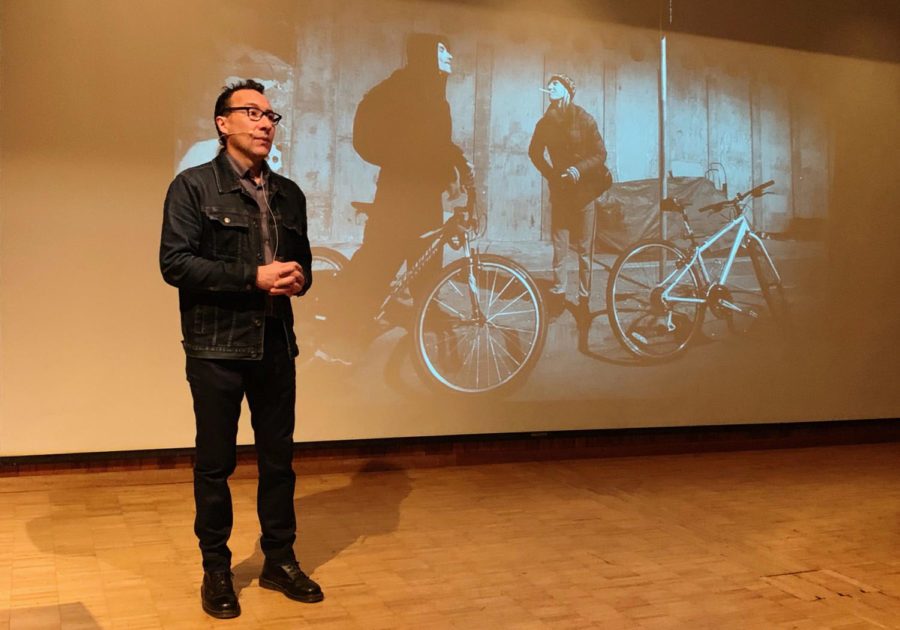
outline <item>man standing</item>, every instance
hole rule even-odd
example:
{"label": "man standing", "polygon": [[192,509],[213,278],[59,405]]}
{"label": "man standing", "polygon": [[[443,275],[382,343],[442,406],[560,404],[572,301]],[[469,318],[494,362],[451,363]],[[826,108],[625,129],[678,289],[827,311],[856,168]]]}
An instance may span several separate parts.
{"label": "man standing", "polygon": [[259,583],[300,602],[322,601],[322,589],[301,571],[293,553],[296,529],[293,499],[295,476],[292,468],[295,392],[294,358],[298,353],[289,298],[305,294],[312,281],[305,198],[296,183],[271,171],[266,161],[281,116],[272,111],[261,84],[250,80],[227,86],[216,100],[214,118],[222,149],[213,161],[181,172],[170,185],[165,202],[160,251],[160,267],[165,281],[178,288],[187,378],[191,388],[196,424],[196,463],[194,468],[195,524],[205,572],[200,595],[204,611],[216,618],[237,617],[241,610],[232,583],[230,550],[227,545],[234,519],[228,480],[236,465],[236,437],[242,398],[247,395],[258,458],[259,476],[257,506],[262,535],[259,543],[266,558]]}
{"label": "man standing", "polygon": [[551,77],[544,91],[549,94],[550,104],[544,115],[537,123],[529,147],[529,157],[535,166],[547,180],[550,192],[551,214],[551,232],[553,248],[553,281],[550,305],[551,311],[561,312],[567,289],[567,274],[566,261],[570,239],[578,256],[578,303],[586,305],[589,297],[592,239],[595,213],[594,200],[610,188],[612,180],[605,164],[607,153],[595,120],[587,111],[572,102],[575,92],[575,82],[565,74],[556,74]]}

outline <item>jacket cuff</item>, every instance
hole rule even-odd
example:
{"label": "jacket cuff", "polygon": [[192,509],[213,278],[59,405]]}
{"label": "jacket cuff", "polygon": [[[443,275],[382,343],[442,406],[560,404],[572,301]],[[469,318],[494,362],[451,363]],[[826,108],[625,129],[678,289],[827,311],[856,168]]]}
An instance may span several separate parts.
{"label": "jacket cuff", "polygon": [[257,266],[245,263],[243,265],[243,286],[245,290],[250,291],[257,290],[256,282],[257,278]]}

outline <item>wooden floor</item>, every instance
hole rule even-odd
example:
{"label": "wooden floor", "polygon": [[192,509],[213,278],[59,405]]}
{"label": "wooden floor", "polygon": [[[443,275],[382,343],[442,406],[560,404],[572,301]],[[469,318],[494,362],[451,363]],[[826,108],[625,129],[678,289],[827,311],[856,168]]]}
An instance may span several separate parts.
{"label": "wooden floor", "polygon": [[232,481],[237,524],[232,539],[235,579],[244,614],[235,620],[215,621],[201,612],[199,554],[192,531],[193,506],[189,469],[0,478],[0,629],[166,628],[505,629],[573,628],[634,629],[855,629],[900,628],[900,444],[562,461],[411,470],[393,469],[371,472],[299,476],[295,504],[302,531],[296,548],[302,565],[323,587],[327,597],[321,604],[299,604],[257,585],[262,562],[255,511],[255,470],[241,466]]}

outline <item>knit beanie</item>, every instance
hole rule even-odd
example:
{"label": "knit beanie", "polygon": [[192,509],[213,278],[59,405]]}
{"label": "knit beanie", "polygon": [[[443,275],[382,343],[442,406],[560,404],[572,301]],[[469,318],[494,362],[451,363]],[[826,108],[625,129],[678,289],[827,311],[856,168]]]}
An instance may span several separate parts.
{"label": "knit beanie", "polygon": [[571,98],[573,98],[575,94],[576,88],[574,80],[565,74],[559,73],[551,76],[548,83],[554,80],[558,80],[569,93]]}

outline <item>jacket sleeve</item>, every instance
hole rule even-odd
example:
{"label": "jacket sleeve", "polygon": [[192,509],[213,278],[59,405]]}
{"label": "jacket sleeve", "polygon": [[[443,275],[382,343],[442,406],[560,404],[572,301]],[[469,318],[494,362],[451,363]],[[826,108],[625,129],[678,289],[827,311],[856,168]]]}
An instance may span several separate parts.
{"label": "jacket sleeve", "polygon": [[196,291],[228,291],[232,292],[256,290],[256,266],[237,261],[230,262],[205,258],[201,255],[200,244],[203,228],[202,206],[200,191],[182,173],[171,183],[165,199],[159,258],[160,269],[166,282],[181,289]]}
{"label": "jacket sleeve", "polygon": [[536,168],[540,171],[543,176],[549,180],[553,179],[554,173],[554,168],[547,160],[545,156],[546,142],[543,129],[542,120],[539,120],[535,127],[529,147],[528,152],[529,157]]}
{"label": "jacket sleeve", "polygon": [[603,140],[599,132],[597,124],[594,118],[586,112],[580,112],[581,123],[583,127],[583,135],[586,149],[585,153],[585,157],[574,164],[580,173],[585,174],[600,174],[605,165],[607,154]]}
{"label": "jacket sleeve", "polygon": [[296,230],[297,239],[293,253],[294,260],[300,264],[303,270],[305,282],[302,290],[294,295],[302,296],[308,291],[313,282],[312,257],[307,227],[307,212],[305,195],[295,182],[285,179],[286,185],[291,186],[297,199],[297,207],[291,209],[297,218],[302,229]]}
{"label": "jacket sleeve", "polygon": [[300,249],[297,261],[302,267],[305,281],[302,290],[295,295],[302,296],[308,291],[312,284],[313,280],[313,274],[311,266],[312,262],[311,248],[309,242],[308,237],[305,233],[301,238]]}

